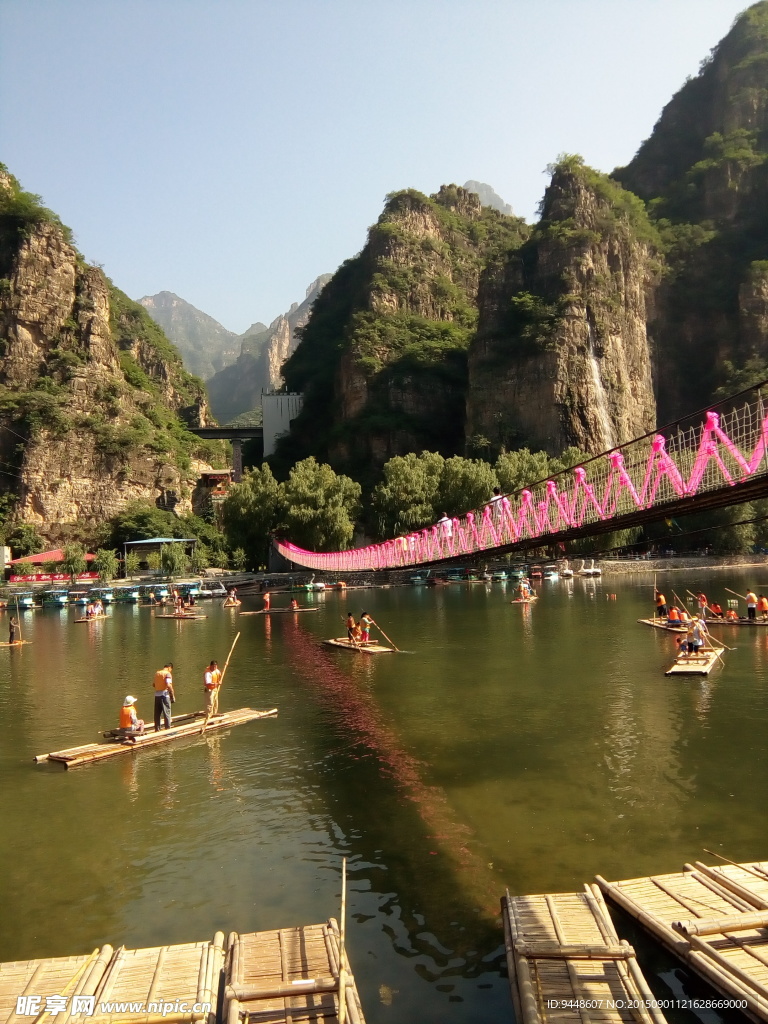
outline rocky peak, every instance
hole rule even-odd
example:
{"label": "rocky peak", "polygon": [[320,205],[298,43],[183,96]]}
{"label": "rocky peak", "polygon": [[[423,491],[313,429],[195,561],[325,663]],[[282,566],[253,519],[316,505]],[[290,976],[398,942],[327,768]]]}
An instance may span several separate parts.
{"label": "rocky peak", "polygon": [[500,197],[491,186],[485,183],[474,180],[470,180],[464,183],[464,189],[477,195],[482,205],[492,208],[505,215],[510,216],[514,215],[513,208]]}

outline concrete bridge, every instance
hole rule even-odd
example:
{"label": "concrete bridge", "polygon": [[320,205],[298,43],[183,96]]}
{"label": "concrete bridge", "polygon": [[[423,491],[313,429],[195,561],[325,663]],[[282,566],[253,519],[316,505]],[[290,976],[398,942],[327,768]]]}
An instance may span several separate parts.
{"label": "concrete bridge", "polygon": [[286,541],[275,540],[275,548],[288,560],[311,569],[348,572],[432,565],[462,557],[502,553],[546,546],[722,506],[737,504],[768,495],[768,380],[705,411],[697,413],[592,458],[557,475],[511,494],[490,501],[479,509],[378,544],[337,552],[308,552]]}
{"label": "concrete bridge", "polygon": [[240,482],[242,478],[243,465],[242,458],[242,441],[256,438],[263,440],[263,427],[259,426],[249,427],[217,427],[188,428],[190,432],[204,439],[223,440],[231,440],[233,452],[233,482]]}

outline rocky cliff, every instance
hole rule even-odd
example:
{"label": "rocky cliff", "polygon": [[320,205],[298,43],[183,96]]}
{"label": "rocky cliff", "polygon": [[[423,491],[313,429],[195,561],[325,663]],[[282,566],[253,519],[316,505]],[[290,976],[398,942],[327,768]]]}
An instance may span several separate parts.
{"label": "rocky cliff", "polygon": [[584,166],[577,157],[559,163],[545,195],[541,219],[528,242],[488,267],[483,277],[478,301],[479,323],[469,351],[466,430],[469,447],[477,450],[528,445],[554,453],[572,445],[589,452],[599,452],[651,430],[656,423],[650,340],[647,327],[653,291],[660,269],[658,247],[641,202],[605,177]]}
{"label": "rocky cliff", "polygon": [[60,222],[3,169],[0,180],[0,457],[5,468],[0,486],[17,519],[35,525],[42,535],[55,543],[72,536],[91,537],[102,523],[136,498],[189,510],[200,467],[223,454],[216,445],[200,441],[185,428],[209,423],[204,386],[183,369],[178,354],[142,309],[111,285],[99,269],[86,266]]}
{"label": "rocky cliff", "polygon": [[238,417],[259,407],[262,392],[278,390],[283,386],[282,366],[298,345],[301,330],[307,322],[312,306],[331,275],[321,275],[307,288],[305,297],[301,303],[294,303],[288,312],[279,316],[267,327],[256,323],[242,336],[240,354],[235,363],[218,372],[206,382],[212,409],[220,422],[227,423]]}
{"label": "rocky cliff", "polygon": [[302,342],[283,368],[288,389],[305,393],[304,407],[281,454],[287,461],[311,453],[330,459],[335,466],[367,477],[392,455],[428,448],[449,454],[462,449],[467,350],[477,319],[476,299],[481,270],[491,255],[519,242],[528,233],[522,221],[482,207],[476,195],[452,184],[430,198],[412,189],[391,195],[361,254],[343,265],[322,292],[302,333]]}
{"label": "rocky cliff", "polygon": [[162,329],[178,350],[185,366],[191,373],[205,380],[235,361],[239,353],[241,341],[239,335],[227,330],[214,319],[171,292],[163,291],[155,295],[142,297],[139,302]]}
{"label": "rocky cliff", "polygon": [[711,401],[714,392],[736,390],[736,385],[768,377],[768,337],[764,303],[768,244],[768,3],[762,1],[743,13],[694,78],[690,79],[666,106],[652,134],[628,166],[614,172],[621,182],[645,201],[664,241],[669,269],[658,288],[655,333],[664,370],[657,379],[660,419],[668,420]]}

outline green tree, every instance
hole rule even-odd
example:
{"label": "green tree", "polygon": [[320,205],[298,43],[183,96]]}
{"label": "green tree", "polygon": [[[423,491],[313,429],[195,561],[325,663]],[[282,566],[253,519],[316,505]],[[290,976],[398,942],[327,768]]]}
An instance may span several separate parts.
{"label": "green tree", "polygon": [[547,475],[552,476],[565,470],[573,468],[582,464],[592,457],[576,447],[572,446],[567,448],[558,456],[554,457],[549,460],[548,472]]}
{"label": "green tree", "polygon": [[14,557],[23,557],[27,555],[41,553],[44,549],[45,545],[34,526],[25,523],[21,523],[14,526],[5,536],[5,544],[11,547]]}
{"label": "green tree", "polygon": [[445,461],[442,455],[431,452],[424,452],[419,455],[412,453],[391,458],[383,467],[384,480],[374,488],[371,500],[371,507],[379,537],[385,538],[419,529],[435,521],[435,505],[441,475]]}
{"label": "green tree", "polygon": [[105,581],[110,581],[118,575],[119,561],[117,554],[114,550],[110,549],[99,548],[92,563],[92,567],[94,571],[98,572],[100,580]]}
{"label": "green tree", "polygon": [[127,551],[124,561],[124,568],[126,579],[134,576],[138,573],[142,559],[140,555],[135,550]]}
{"label": "green tree", "polygon": [[162,510],[146,502],[136,501],[126,506],[124,510],[112,518],[110,543],[118,548],[128,541],[149,539],[155,537],[180,537],[185,535],[184,522],[172,513]]}
{"label": "green tree", "polygon": [[82,544],[77,542],[73,542],[65,545],[63,552],[62,566],[64,570],[70,577],[73,584],[79,574],[84,573],[87,569],[87,563],[85,557],[85,550]]}
{"label": "green tree", "polygon": [[513,451],[505,452],[498,457],[495,468],[501,490],[506,494],[511,494],[549,476],[549,456],[543,451],[533,453],[527,447]]}
{"label": "green tree", "polygon": [[147,555],[146,560],[149,569],[154,572],[159,572],[161,565],[160,551],[152,551]]}
{"label": "green tree", "polygon": [[452,516],[459,515],[487,504],[491,497],[494,487],[498,486],[498,478],[492,467],[488,463],[478,459],[467,459],[460,456],[455,456],[445,460],[441,474],[437,495],[435,512],[445,513]]}
{"label": "green tree", "polygon": [[184,550],[182,545],[177,543],[163,545],[160,555],[160,561],[163,571],[170,577],[183,574],[189,566],[189,558]]}
{"label": "green tree", "polygon": [[240,571],[244,571],[247,563],[247,558],[246,553],[243,548],[236,548],[231,555],[231,566],[233,570]]}
{"label": "green tree", "polygon": [[255,467],[245,472],[241,482],[232,486],[222,505],[222,520],[226,537],[231,549],[242,548],[248,558],[254,565],[265,561],[270,541],[270,536],[280,524],[284,509],[284,498],[281,487],[275,479],[268,464],[264,463],[260,468]]}
{"label": "green tree", "polygon": [[202,574],[208,567],[210,563],[209,551],[205,544],[199,542],[195,546],[190,559],[190,567],[192,571],[197,574]]}
{"label": "green tree", "polygon": [[360,485],[348,477],[336,474],[329,465],[317,463],[313,456],[296,463],[291,471],[288,480],[282,487],[285,504],[283,523],[289,538],[298,545],[316,551],[343,549],[350,545],[354,532],[354,518],[359,510],[361,491]]}

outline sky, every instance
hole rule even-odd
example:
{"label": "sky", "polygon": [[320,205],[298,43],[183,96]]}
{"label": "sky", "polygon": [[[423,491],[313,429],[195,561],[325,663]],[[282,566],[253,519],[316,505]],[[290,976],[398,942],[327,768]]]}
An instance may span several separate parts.
{"label": "sky", "polygon": [[269,322],[303,297],[310,282],[359,252],[389,193],[407,187],[431,194],[448,182],[485,181],[530,222],[548,181],[546,167],[562,153],[580,153],[590,165],[607,172],[628,162],[652,129],[663,107],[729,29],[746,0],[15,0],[0,0],[0,161],[74,230],[77,247],[133,299],[170,290],[239,334],[255,321]]}

